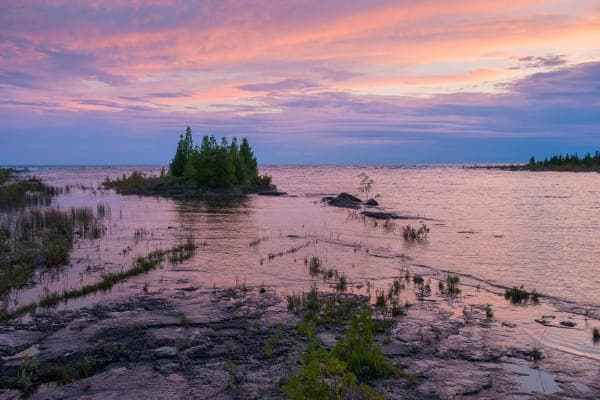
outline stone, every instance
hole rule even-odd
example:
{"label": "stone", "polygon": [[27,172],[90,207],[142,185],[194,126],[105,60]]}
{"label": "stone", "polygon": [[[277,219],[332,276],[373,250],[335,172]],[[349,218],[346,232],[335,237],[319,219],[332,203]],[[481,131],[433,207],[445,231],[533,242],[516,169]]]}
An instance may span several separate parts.
{"label": "stone", "polygon": [[159,358],[167,358],[174,357],[178,354],[178,350],[174,347],[170,346],[164,346],[162,347],[156,348],[154,351],[155,356]]}

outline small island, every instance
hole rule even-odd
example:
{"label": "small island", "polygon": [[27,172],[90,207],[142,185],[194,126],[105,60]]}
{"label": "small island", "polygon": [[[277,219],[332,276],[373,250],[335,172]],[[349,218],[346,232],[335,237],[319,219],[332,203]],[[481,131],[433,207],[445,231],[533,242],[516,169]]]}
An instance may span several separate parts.
{"label": "small island", "polygon": [[281,194],[272,183],[272,178],[267,175],[259,175],[257,160],[247,138],[243,138],[240,146],[235,136],[230,143],[224,136],[219,144],[214,136],[204,136],[200,146],[194,146],[191,128],[188,126],[184,135],[180,135],[176,152],[167,170],[163,168],[159,176],[147,176],[140,171],[134,170],[130,176],[125,175],[114,180],[107,177],[102,184],[106,188],[112,188],[121,194],[152,195],[181,198],[231,197],[250,193],[269,194]]}
{"label": "small island", "polygon": [[543,161],[537,160],[532,156],[527,164],[479,165],[471,166],[475,169],[498,169],[516,171],[553,171],[576,172],[600,172],[600,151],[596,151],[593,156],[589,151],[581,158],[577,153],[564,155],[560,154],[551,156],[550,158],[546,157]]}

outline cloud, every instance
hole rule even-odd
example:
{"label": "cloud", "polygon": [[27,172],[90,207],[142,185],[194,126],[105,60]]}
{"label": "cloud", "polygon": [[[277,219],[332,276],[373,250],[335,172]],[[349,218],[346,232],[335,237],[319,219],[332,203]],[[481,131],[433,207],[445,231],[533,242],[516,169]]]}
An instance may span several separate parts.
{"label": "cloud", "polygon": [[[166,135],[189,123],[201,131],[250,135],[265,142],[278,143],[289,154],[309,141],[315,145],[310,154],[319,154],[319,146],[344,146],[350,155],[349,146],[378,147],[395,144],[423,143],[422,153],[434,138],[497,140],[501,138],[581,138],[593,143],[598,127],[597,119],[600,48],[600,10],[594,0],[582,0],[570,5],[560,0],[540,0],[472,2],[467,0],[414,2],[342,0],[291,2],[256,1],[251,3],[211,2],[194,3],[181,0],[154,0],[150,2],[91,1],[27,1],[4,2],[0,16],[0,108],[0,135],[26,131],[38,139],[54,127],[88,132],[98,141],[114,129],[126,135]],[[359,156],[376,158],[379,153],[367,151]]]}
{"label": "cloud", "polygon": [[297,90],[311,89],[320,86],[316,83],[311,81],[300,79],[286,79],[275,82],[269,83],[262,83],[248,84],[237,86],[242,90],[254,92],[255,91],[263,91],[267,92]]}
{"label": "cloud", "polygon": [[185,97],[189,96],[189,93],[184,91],[174,91],[172,92],[157,92],[149,93],[148,95],[149,97],[158,98],[178,98]]}
{"label": "cloud", "polygon": [[538,56],[526,56],[517,59],[521,63],[521,67],[530,68],[541,68],[556,67],[564,65],[568,62],[565,54],[558,55]]}

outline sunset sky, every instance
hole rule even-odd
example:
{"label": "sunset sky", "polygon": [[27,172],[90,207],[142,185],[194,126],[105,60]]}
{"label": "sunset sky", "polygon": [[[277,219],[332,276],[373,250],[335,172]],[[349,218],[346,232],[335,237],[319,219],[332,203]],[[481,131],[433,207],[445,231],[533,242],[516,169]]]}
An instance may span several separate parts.
{"label": "sunset sky", "polygon": [[190,124],[197,140],[205,134],[248,137],[262,163],[398,163],[526,161],[532,153],[541,157],[554,152],[600,150],[600,0],[554,1],[348,1],[176,1],[50,0],[46,1],[0,0],[0,164],[28,163],[49,164],[109,163],[128,164],[168,163],[179,135]]}

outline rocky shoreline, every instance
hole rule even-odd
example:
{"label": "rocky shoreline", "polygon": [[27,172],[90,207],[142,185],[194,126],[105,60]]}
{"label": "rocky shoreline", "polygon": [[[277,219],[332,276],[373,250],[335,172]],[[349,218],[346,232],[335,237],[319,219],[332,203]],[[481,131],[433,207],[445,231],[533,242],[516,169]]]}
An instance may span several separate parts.
{"label": "rocky shoreline", "polygon": [[[35,399],[114,398],[205,398],[210,399],[287,398],[280,389],[301,368],[300,359],[310,341],[298,331],[301,315],[288,311],[283,296],[271,289],[236,287],[226,289],[204,290],[192,287],[181,288],[169,294],[159,292],[140,295],[118,302],[98,304],[92,308],[69,311],[44,312],[0,325],[0,399],[21,398],[24,393]],[[404,293],[408,305],[401,314],[393,317],[373,304],[374,317],[388,321],[387,327],[375,335],[375,342],[389,361],[402,370],[399,376],[366,379],[366,383],[389,399],[421,398],[426,399],[496,398],[591,399],[600,395],[600,373],[597,360],[544,346],[539,360],[535,352],[536,346],[519,320],[512,321],[510,307],[500,296],[464,286],[460,298],[433,291],[423,294],[423,281],[406,279]],[[331,349],[343,336],[348,324],[342,322],[318,325],[315,337],[320,346]],[[369,297],[360,294],[327,292],[321,296],[368,302]],[[492,302],[497,316],[489,316],[485,307]],[[426,277],[425,284],[435,288],[435,280]]]}

